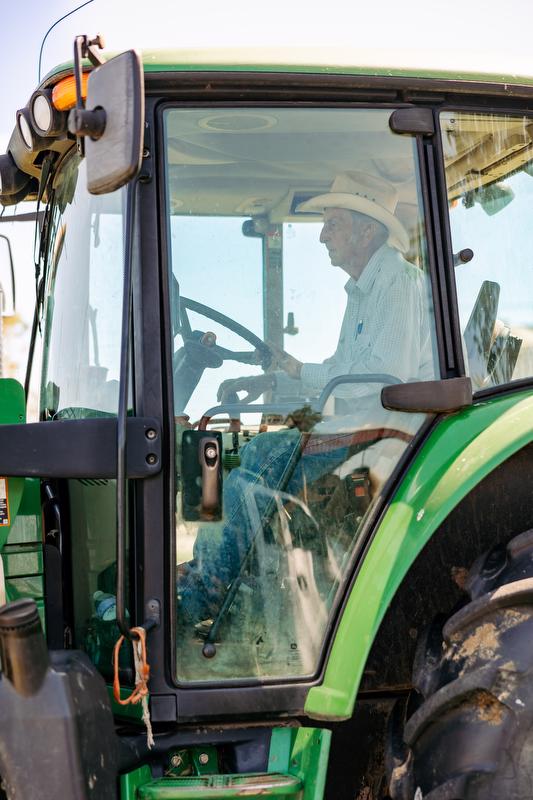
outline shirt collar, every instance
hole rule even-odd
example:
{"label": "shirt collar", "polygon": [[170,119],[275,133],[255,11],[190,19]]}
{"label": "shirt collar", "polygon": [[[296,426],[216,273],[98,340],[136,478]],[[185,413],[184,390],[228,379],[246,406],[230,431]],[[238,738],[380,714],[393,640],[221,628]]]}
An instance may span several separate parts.
{"label": "shirt collar", "polygon": [[387,253],[391,248],[385,243],[372,255],[359,278],[356,280],[350,276],[344,288],[348,295],[353,295],[356,290],[366,294],[371,290],[380,271],[384,259]]}

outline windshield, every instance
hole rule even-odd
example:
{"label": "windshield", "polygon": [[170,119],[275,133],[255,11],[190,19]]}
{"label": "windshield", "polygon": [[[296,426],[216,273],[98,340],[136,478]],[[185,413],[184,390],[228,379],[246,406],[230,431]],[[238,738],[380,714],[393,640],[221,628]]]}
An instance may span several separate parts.
{"label": "windshield", "polygon": [[365,522],[385,484],[425,417],[384,410],[379,399],[382,386],[389,383],[437,378],[433,317],[415,139],[390,132],[388,109],[167,109],[164,116],[168,244],[172,308],[173,398],[176,429],[176,670],[178,681],[236,680],[311,676],[318,668],[328,623],[346,584]]}

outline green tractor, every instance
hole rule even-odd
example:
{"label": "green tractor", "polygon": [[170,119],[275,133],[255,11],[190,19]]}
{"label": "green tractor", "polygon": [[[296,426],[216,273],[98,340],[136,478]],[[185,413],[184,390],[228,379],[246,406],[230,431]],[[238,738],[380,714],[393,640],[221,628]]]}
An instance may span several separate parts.
{"label": "green tractor", "polygon": [[74,61],[49,73],[18,113],[6,154],[0,156],[0,202],[5,206],[36,200],[36,306],[25,387],[10,379],[0,380],[0,646],[0,789],[9,800],[66,797],[75,800],[136,800],[273,797],[306,800],[519,800],[533,796],[533,499],[533,78],[442,73],[353,64],[320,53],[314,61],[290,52],[128,52],[104,60],[98,40],[75,40]]}

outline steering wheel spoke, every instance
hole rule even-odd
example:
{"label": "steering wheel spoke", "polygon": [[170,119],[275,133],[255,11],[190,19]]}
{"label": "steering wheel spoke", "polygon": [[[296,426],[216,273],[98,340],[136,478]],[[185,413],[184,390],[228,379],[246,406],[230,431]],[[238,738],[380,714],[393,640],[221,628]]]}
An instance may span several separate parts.
{"label": "steering wheel spoke", "polygon": [[[184,344],[174,353],[173,362],[176,413],[182,413],[200,380],[205,369],[215,369],[221,367],[224,361],[234,361],[246,364],[260,366],[266,371],[272,362],[273,355],[268,345],[251,331],[226,315],[197,301],[179,295],[179,291],[176,280],[173,285],[173,333],[181,335]],[[188,312],[197,313],[231,331],[248,342],[255,349],[247,351],[236,351],[219,345],[216,341],[216,335],[210,331],[193,330]]]}
{"label": "steering wheel spoke", "polygon": [[261,365],[264,370],[268,369],[272,361],[273,354],[268,345],[251,331],[236,321],[213,308],[186,297],[180,295],[180,316],[182,320],[187,319],[190,335],[193,335],[186,311],[193,311],[217,323],[238,335],[254,347],[254,351],[233,351],[215,344],[224,360],[232,360],[250,364]]}
{"label": "steering wheel spoke", "polygon": [[253,351],[234,351],[223,347],[219,345],[215,345],[214,348],[218,354],[222,357],[223,360],[229,360],[251,365],[260,365],[262,362],[257,350]]}

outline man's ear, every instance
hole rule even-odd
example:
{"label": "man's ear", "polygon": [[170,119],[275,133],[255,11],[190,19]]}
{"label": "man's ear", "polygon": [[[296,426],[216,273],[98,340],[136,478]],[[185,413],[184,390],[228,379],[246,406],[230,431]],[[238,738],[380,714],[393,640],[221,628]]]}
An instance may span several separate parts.
{"label": "man's ear", "polygon": [[368,226],[372,228],[371,238],[370,240],[376,249],[386,242],[389,236],[389,233],[386,227],[382,224],[380,222],[371,220]]}
{"label": "man's ear", "polygon": [[361,223],[359,234],[360,240],[363,245],[369,245],[373,241],[377,234],[379,229],[379,224],[373,220],[369,220]]}

